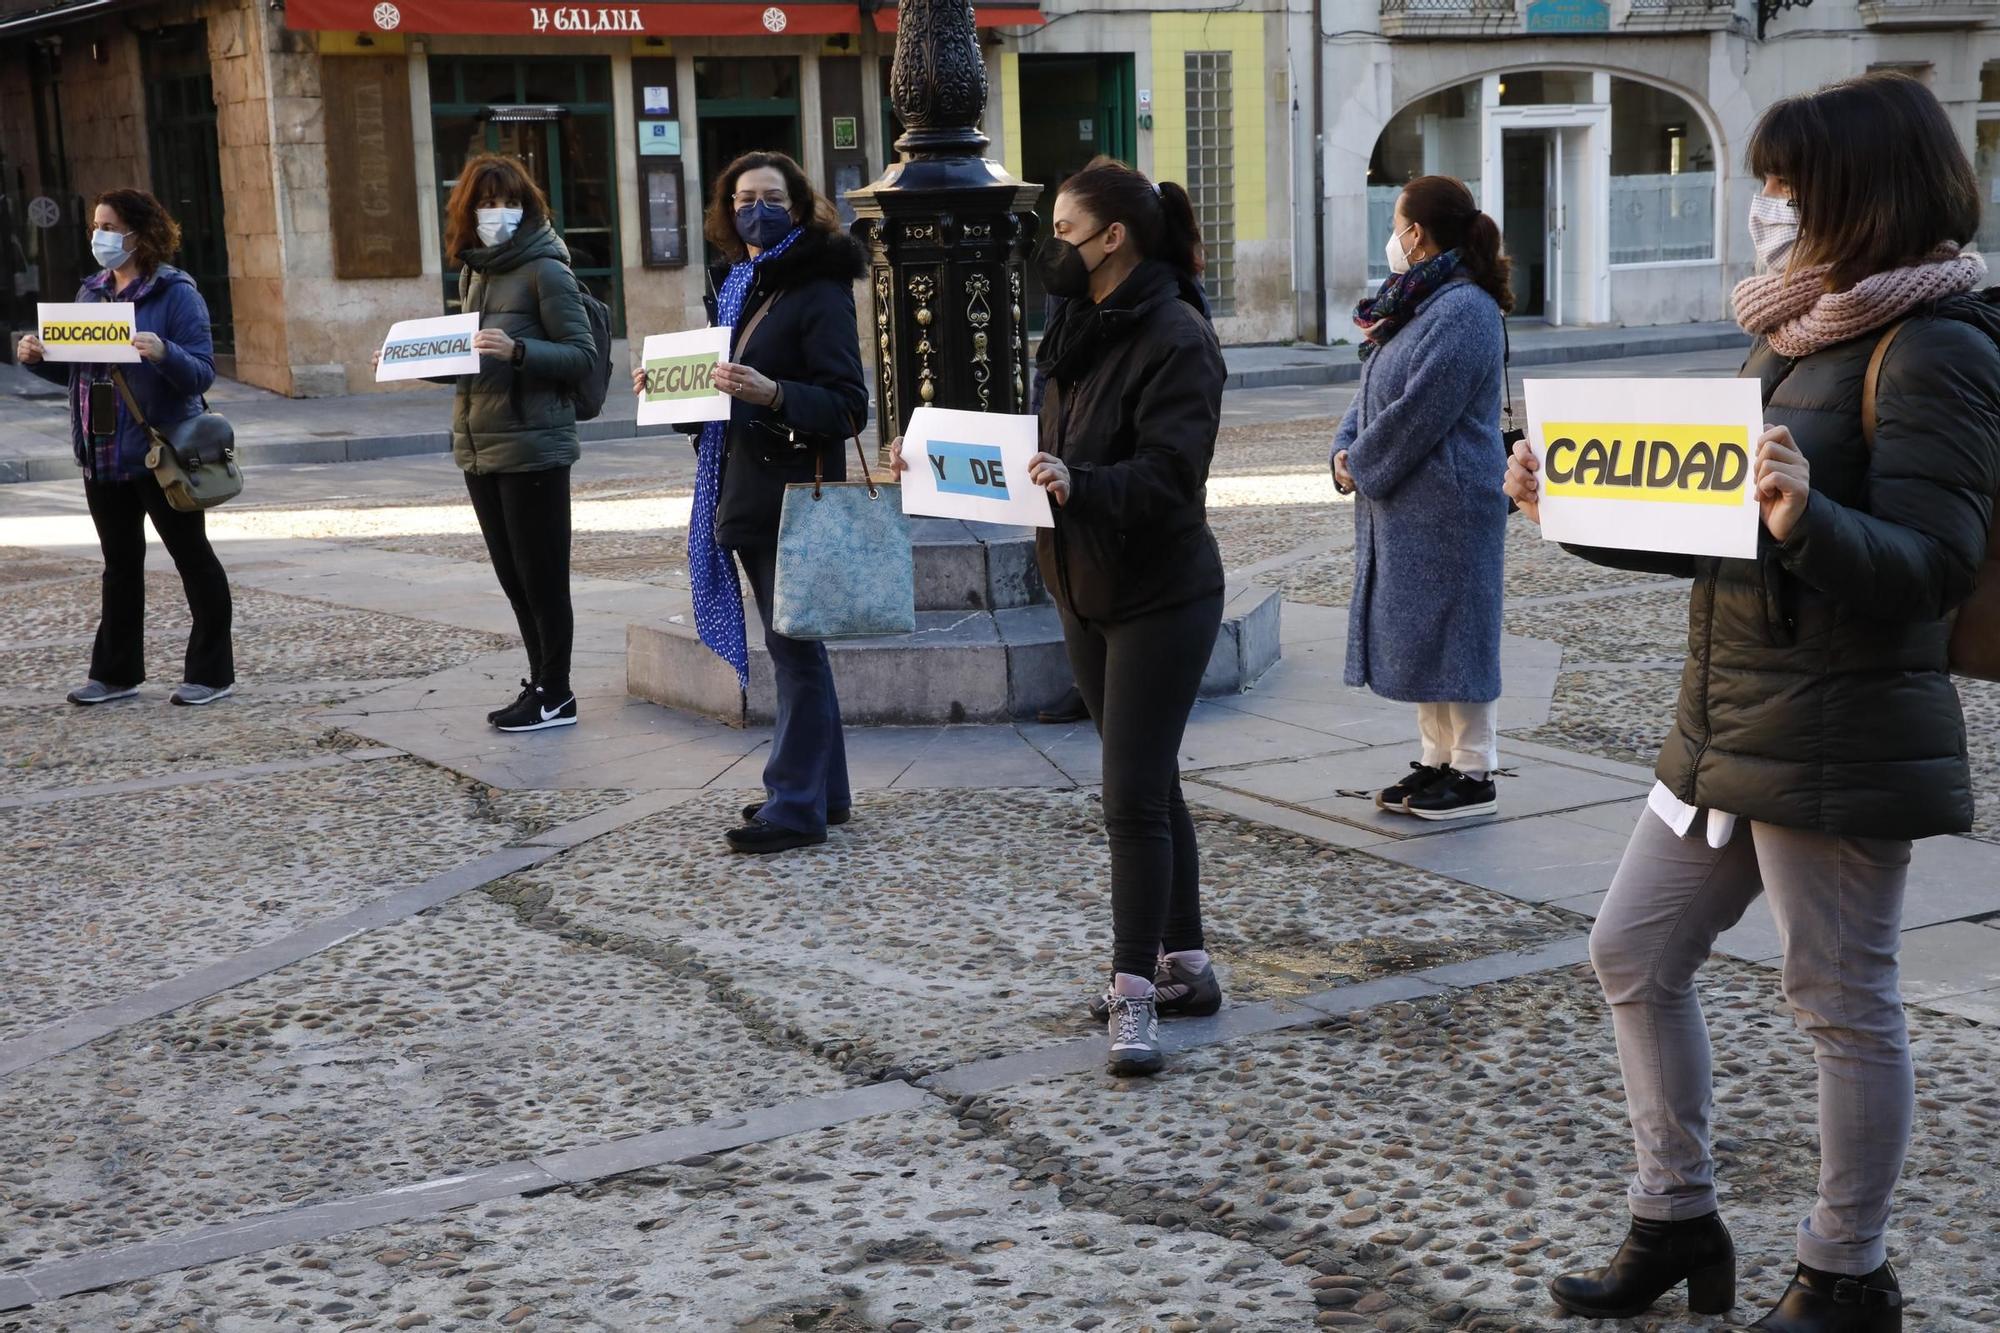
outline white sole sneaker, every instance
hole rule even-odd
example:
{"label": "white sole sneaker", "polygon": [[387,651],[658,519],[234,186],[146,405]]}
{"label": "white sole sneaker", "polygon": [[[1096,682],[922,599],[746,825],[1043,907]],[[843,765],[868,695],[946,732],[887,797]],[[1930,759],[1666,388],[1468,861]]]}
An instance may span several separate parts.
{"label": "white sole sneaker", "polygon": [[205,706],[225,699],[233,695],[234,688],[233,684],[199,697],[184,697],[179,688],[170,697],[170,702],[177,706]]}
{"label": "white sole sneaker", "polygon": [[574,715],[557,717],[546,720],[523,724],[509,725],[494,724],[496,730],[511,734],[518,734],[577,725],[578,718]]}
{"label": "white sole sneaker", "polygon": [[1436,811],[1406,807],[1401,812],[1427,821],[1440,822],[1497,814],[1497,798],[1492,801],[1445,810]]}

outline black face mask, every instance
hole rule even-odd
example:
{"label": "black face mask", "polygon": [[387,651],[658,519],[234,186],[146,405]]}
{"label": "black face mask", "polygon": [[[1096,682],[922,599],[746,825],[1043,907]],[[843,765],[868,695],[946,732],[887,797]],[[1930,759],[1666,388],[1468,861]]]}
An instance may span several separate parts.
{"label": "black face mask", "polygon": [[[1076,243],[1051,235],[1039,242],[1033,259],[1043,282],[1044,290],[1050,295],[1067,299],[1088,295],[1090,277],[1093,271],[1084,261]],[[1108,225],[1082,239],[1087,242],[1108,229]]]}

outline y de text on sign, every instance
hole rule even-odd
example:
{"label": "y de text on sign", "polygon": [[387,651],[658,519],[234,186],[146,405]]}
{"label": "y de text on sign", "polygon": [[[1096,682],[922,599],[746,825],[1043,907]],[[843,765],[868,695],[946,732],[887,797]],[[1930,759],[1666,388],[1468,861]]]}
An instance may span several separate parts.
{"label": "y de text on sign", "polygon": [[1010,494],[1003,468],[1002,450],[997,446],[933,440],[927,444],[927,457],[935,477],[936,490],[941,493],[1005,500]]}
{"label": "y de text on sign", "polygon": [[716,392],[711,383],[717,359],[713,354],[694,354],[645,361],[645,399],[649,402],[666,402],[708,396]]}
{"label": "y de text on sign", "polygon": [[1714,505],[1741,505],[1749,468],[1749,441],[1742,426],[1652,424],[1638,427],[1605,423],[1550,422],[1543,427],[1547,444],[1544,472],[1548,495]]}

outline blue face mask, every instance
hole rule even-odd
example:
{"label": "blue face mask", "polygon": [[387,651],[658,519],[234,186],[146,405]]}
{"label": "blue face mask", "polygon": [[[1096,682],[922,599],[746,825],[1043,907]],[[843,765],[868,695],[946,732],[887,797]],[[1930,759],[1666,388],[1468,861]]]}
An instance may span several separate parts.
{"label": "blue face mask", "polygon": [[747,244],[762,250],[773,248],[785,238],[796,224],[786,208],[767,202],[759,202],[736,209],[735,224],[739,237]]}

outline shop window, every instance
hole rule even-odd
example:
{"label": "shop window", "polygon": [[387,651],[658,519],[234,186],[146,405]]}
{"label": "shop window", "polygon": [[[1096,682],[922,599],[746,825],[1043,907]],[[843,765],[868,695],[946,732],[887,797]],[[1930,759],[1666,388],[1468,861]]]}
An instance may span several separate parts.
{"label": "shop window", "polygon": [[1234,221],[1232,53],[1225,51],[1190,51],[1185,54],[1187,163],[1187,186],[1201,231],[1205,261],[1203,282],[1214,316],[1223,317],[1234,315]]}
{"label": "shop window", "polygon": [[1547,105],[1581,105],[1592,103],[1592,74],[1585,71],[1528,70],[1502,75],[1499,84],[1499,101],[1501,106]]}
{"label": "shop window", "polygon": [[1715,148],[1704,125],[1688,103],[1671,93],[1631,81],[1613,78],[1611,100],[1610,261],[1614,266],[1713,259],[1717,181]]}
{"label": "shop window", "polygon": [[1476,201],[1482,198],[1480,85],[1474,83],[1447,89],[1411,105],[1395,116],[1378,140],[1371,157],[1368,180],[1369,281],[1381,282],[1390,275],[1385,249],[1391,229],[1395,203],[1406,183],[1421,176],[1440,173],[1463,181]]}
{"label": "shop window", "polygon": [[2000,118],[1991,119],[1981,118],[1976,126],[1975,167],[1979,180],[1982,202],[1982,217],[1976,243],[1982,253],[2000,253]]}

